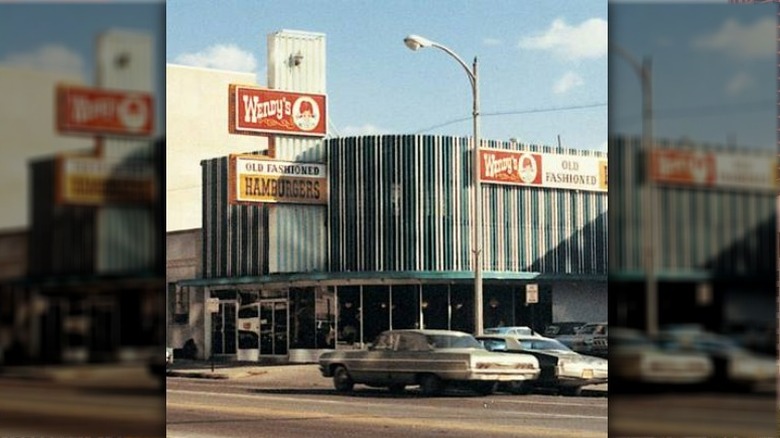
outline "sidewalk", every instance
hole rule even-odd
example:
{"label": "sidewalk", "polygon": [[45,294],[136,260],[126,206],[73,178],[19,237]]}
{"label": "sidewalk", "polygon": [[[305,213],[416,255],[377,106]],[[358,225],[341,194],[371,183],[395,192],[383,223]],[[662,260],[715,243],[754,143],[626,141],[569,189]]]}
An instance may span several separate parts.
{"label": "sidewalk", "polygon": [[[271,383],[275,386],[294,388],[332,388],[332,379],[322,377],[317,364],[282,364],[270,362],[214,362],[212,371],[212,362],[177,359],[175,363],[168,368],[168,377],[189,378],[234,380],[248,379],[256,383]],[[608,391],[608,384],[585,386],[584,390],[603,392]]]}
{"label": "sidewalk", "polygon": [[45,382],[82,387],[95,387],[125,389],[135,389],[147,387],[159,387],[159,378],[150,373],[146,363],[107,363],[105,364],[72,364],[50,365],[14,366],[0,366],[0,379],[10,379]]}
{"label": "sidewalk", "polygon": [[330,386],[331,380],[322,377],[317,364],[290,364],[275,362],[215,362],[178,359],[168,367],[167,376],[169,377],[236,380],[241,379],[251,379],[255,381],[268,381],[280,386],[287,385],[294,387],[320,387]]}

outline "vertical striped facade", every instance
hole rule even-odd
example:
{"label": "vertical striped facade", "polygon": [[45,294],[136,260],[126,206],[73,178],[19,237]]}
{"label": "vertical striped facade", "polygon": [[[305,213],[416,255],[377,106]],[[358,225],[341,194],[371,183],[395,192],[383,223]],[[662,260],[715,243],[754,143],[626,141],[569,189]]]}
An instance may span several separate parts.
{"label": "vertical striped facade", "polygon": [[[276,204],[269,208],[268,217],[270,225],[268,236],[268,272],[273,273],[282,273],[323,271],[327,269],[326,207],[322,206]],[[273,89],[322,94],[326,93],[326,39],[324,34],[284,30],[268,35],[267,40],[269,66],[268,71],[268,86]],[[326,153],[321,139],[276,135],[273,141],[274,145],[272,156],[277,159],[286,161],[324,163]],[[294,65],[294,56],[301,56],[300,65]]]}
{"label": "vertical striped facade", "polygon": [[[657,235],[655,248],[656,264],[660,274],[717,272],[726,275],[744,275],[775,270],[776,214],[776,194],[772,192],[658,186],[655,191],[657,208],[655,228],[660,231]],[[610,189],[611,203],[621,206],[610,209],[610,236],[609,249],[610,271],[617,273],[639,273],[644,271],[642,261],[642,209],[640,193],[644,171],[641,150],[641,137],[614,137],[610,141],[610,174],[614,177]],[[692,150],[692,145],[658,141],[655,146],[659,149]],[[712,147],[704,145],[694,147],[700,150],[718,151]]]}
{"label": "vertical striped facade", "polygon": [[[471,155],[467,138],[413,135],[388,135],[344,138],[327,140],[331,200],[329,208],[330,257],[331,271],[472,271],[471,206],[470,198],[472,175]],[[592,275],[607,275],[607,262],[604,250],[607,244],[607,193],[520,186],[482,184],[484,249],[483,270],[499,272],[523,272]],[[606,157],[603,153],[523,145],[506,142],[483,142],[484,147],[520,151]]]}
{"label": "vertical striped facade", "polygon": [[269,218],[268,207],[261,205],[257,206],[229,205],[228,200],[228,157],[201,161],[203,184],[203,219],[202,270],[204,278],[212,278],[265,275],[269,273],[268,262],[268,226]]}
{"label": "vertical striped facade", "polygon": [[[163,204],[161,197],[161,167],[158,163],[147,162],[149,166],[158,165],[155,174],[156,197],[155,204],[118,206],[63,205],[56,201],[56,188],[60,183],[57,179],[57,157],[31,163],[30,168],[33,196],[31,200],[32,205],[30,234],[29,273],[35,276],[125,274],[149,273],[159,271],[159,263],[163,256],[162,237],[158,232],[162,223],[161,209]],[[164,143],[158,143],[157,148],[164,149]]]}

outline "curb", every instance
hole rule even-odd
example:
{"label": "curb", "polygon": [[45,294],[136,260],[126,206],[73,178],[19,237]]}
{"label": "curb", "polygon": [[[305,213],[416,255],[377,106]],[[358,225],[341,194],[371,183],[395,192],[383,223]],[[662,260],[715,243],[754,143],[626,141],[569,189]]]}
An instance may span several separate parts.
{"label": "curb", "polygon": [[207,379],[230,379],[230,376],[225,374],[208,372],[193,372],[173,371],[166,371],[166,377],[192,378]]}

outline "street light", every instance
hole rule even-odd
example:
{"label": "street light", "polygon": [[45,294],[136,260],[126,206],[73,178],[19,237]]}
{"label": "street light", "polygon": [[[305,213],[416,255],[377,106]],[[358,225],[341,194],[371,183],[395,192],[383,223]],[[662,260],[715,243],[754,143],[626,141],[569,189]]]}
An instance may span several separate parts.
{"label": "street light", "polygon": [[652,72],[651,59],[646,57],[640,62],[625,49],[615,44],[610,44],[610,49],[624,58],[629,64],[640,79],[642,91],[642,148],[645,156],[644,177],[645,187],[643,204],[644,208],[643,221],[645,280],[646,331],[651,335],[657,334],[658,328],[658,297],[656,277],[655,246],[655,229],[656,223],[655,192],[652,177],[652,152],[654,148],[652,137]]}
{"label": "street light", "polygon": [[482,208],[479,157],[479,97],[477,65],[477,58],[475,57],[471,68],[455,53],[447,47],[417,35],[409,35],[404,40],[405,46],[414,51],[429,47],[437,48],[445,52],[456,60],[464,69],[469,79],[471,85],[473,98],[473,134],[472,157],[473,189],[472,229],[473,249],[474,287],[474,319],[476,335],[483,335],[482,266],[480,259],[482,248]]}

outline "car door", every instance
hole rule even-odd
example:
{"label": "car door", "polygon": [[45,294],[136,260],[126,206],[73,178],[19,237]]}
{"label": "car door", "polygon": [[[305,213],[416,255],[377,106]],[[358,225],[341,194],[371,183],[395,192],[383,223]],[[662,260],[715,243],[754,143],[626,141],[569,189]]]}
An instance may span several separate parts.
{"label": "car door", "polygon": [[424,334],[409,332],[411,333],[402,333],[398,336],[395,348],[390,377],[391,383],[411,384],[415,383],[417,374],[423,372],[436,372],[431,363],[431,352]]}

